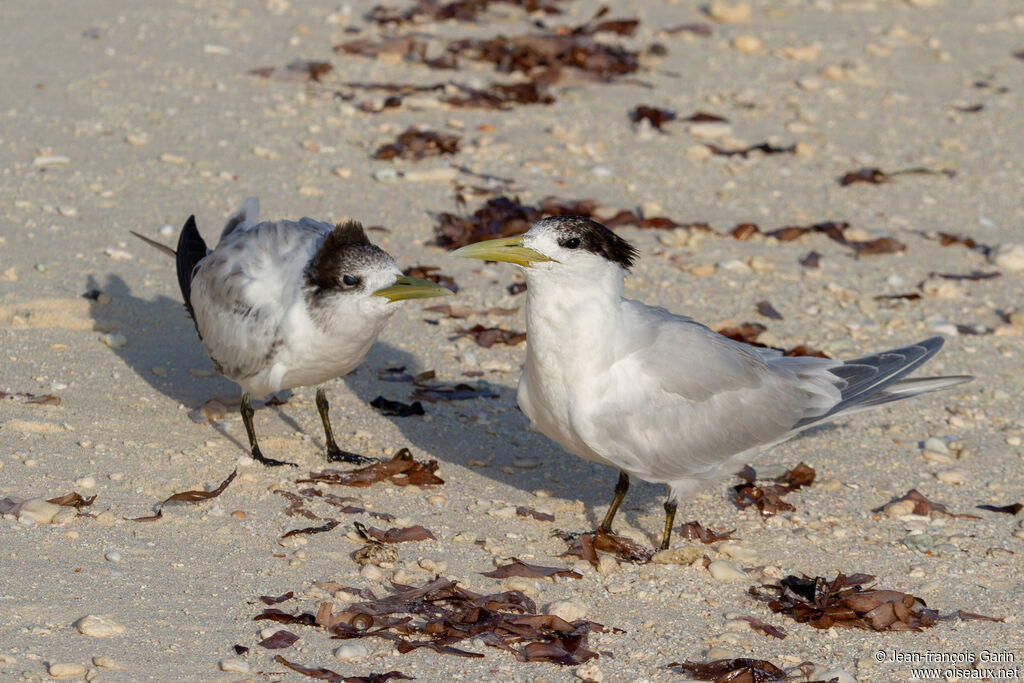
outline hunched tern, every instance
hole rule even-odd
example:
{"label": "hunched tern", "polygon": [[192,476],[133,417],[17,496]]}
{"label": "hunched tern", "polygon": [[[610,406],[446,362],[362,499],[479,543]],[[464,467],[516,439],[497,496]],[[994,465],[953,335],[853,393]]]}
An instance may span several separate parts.
{"label": "hunched tern", "polygon": [[632,477],[669,485],[662,549],[668,549],[678,500],[708,486],[715,478],[802,431],[861,410],[947,388],[972,379],[967,376],[906,378],[940,349],[944,338],[933,337],[911,345],[844,361],[811,357],[785,357],[777,350],[757,348],[734,341],[685,316],[623,297],[624,278],[639,254],[632,245],[601,224],[583,217],[554,217],[538,220],[526,234],[467,245],[452,253],[457,256],[512,263],[524,268],[527,285],[527,357],[518,387],[518,404],[536,429],[576,456],[615,467],[620,472],[613,500],[599,528],[608,533]]}
{"label": "hunched tern", "polygon": [[[186,308],[216,371],[242,386],[241,411],[253,458],[266,466],[295,465],[263,456],[254,431],[251,396],[261,397],[280,390],[320,384],[348,373],[362,362],[400,300],[450,295],[451,291],[432,282],[403,275],[389,254],[370,243],[360,222],[349,220],[335,226],[308,218],[259,222],[259,199],[250,196],[228,219],[214,250],[209,250],[197,228],[194,216],[188,218],[180,235],[176,251],[137,233],[133,234],[176,258],[178,280]],[[315,402],[324,427],[328,461],[362,462],[365,458],[338,448],[328,416],[329,406],[324,389],[318,386]]]}

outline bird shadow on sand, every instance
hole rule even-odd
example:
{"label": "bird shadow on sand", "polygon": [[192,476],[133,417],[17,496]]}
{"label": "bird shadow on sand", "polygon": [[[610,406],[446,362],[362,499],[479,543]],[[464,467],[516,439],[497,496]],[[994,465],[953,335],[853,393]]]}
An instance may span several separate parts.
{"label": "bird shadow on sand", "polygon": [[[581,500],[588,510],[588,521],[596,525],[610,501],[616,477],[615,469],[575,458],[542,435],[529,431],[529,420],[517,409],[515,376],[485,377],[499,397],[423,403],[429,421],[420,416],[400,417],[384,416],[400,430],[403,443],[394,444],[394,450],[408,446],[417,458],[437,458],[443,477],[445,464],[460,464],[487,478],[530,495],[541,488],[560,498]],[[237,404],[230,399],[239,395],[237,384],[215,374],[181,301],[161,295],[149,300],[134,296],[128,284],[117,274],[107,274],[102,282],[90,275],[86,284],[91,299],[90,314],[99,329],[125,334],[129,343],[111,350],[154,390],[193,411],[212,398],[222,397],[229,416],[237,415]],[[375,411],[369,404],[376,396],[411,403],[414,384],[379,379],[377,371],[404,366],[413,375],[430,368],[428,362],[385,342],[377,342],[358,369],[341,380],[366,411]],[[308,433],[319,450],[324,450],[324,438],[311,400],[304,406],[270,405],[275,415],[295,431]],[[620,515],[632,522],[637,515],[660,509],[666,493],[664,486],[634,480]],[[358,451],[358,444],[348,442],[347,409],[342,410],[340,382],[329,382],[324,386],[332,403],[331,418],[341,448]],[[240,454],[250,453],[239,423],[230,427],[215,420],[210,425],[238,448]],[[314,417],[304,416],[305,428],[293,416],[298,410],[313,411]],[[463,377],[438,377],[435,381],[451,382],[470,381]],[[320,469],[327,464],[325,459],[302,465]],[[182,412],[168,414],[167,419],[188,419]],[[832,425],[808,431],[807,437],[829,429]],[[95,296],[100,292],[109,296],[111,301]],[[437,333],[436,328],[424,330],[424,334]],[[259,413],[263,402],[254,402]],[[266,431],[257,423],[258,434]],[[271,454],[288,459],[288,454]]]}
{"label": "bird shadow on sand", "polygon": [[[199,340],[193,324],[180,300],[162,295],[147,299],[134,295],[127,281],[111,272],[100,279],[90,274],[86,283],[91,315],[98,329],[123,334],[128,343],[110,350],[155,391],[194,412],[211,399],[218,399],[226,409],[226,418],[237,416],[238,385],[216,374]],[[564,493],[543,476],[541,469],[572,462],[558,447],[539,435],[527,433],[528,421],[515,406],[515,387],[490,382],[500,398],[480,398],[453,402],[423,403],[430,421],[420,416],[405,417],[383,416],[399,428],[402,440],[392,450],[409,447],[417,458],[436,458],[441,462],[469,466],[474,461],[488,464],[473,469],[501,483],[527,491],[546,488],[556,495]],[[410,353],[384,342],[376,343],[365,361],[347,377],[324,384],[331,407],[331,419],[340,448],[359,452],[359,444],[352,442],[348,418],[353,408],[341,399],[347,388],[358,400],[358,409],[376,413],[369,403],[378,396],[409,403],[413,384],[380,380],[377,371],[402,365],[414,373],[430,368]],[[300,407],[289,402],[265,405],[294,432],[307,432],[318,450],[325,450],[324,436],[311,399]],[[228,425],[215,419],[209,424],[239,449],[239,454],[250,453],[241,423]],[[501,402],[510,414],[500,426],[479,422],[487,402]],[[515,456],[544,463],[544,467],[503,472],[502,467],[511,465]],[[255,401],[258,436],[267,434],[267,419],[263,401]],[[304,467],[320,468],[327,465],[326,459],[300,463]],[[167,420],[187,420],[186,414],[176,411],[167,413]],[[301,418],[305,428],[294,418],[301,412],[311,412]],[[460,381],[466,378],[437,378],[441,381]],[[288,460],[288,453],[270,455]],[[279,392],[278,398],[286,398],[289,392]]]}

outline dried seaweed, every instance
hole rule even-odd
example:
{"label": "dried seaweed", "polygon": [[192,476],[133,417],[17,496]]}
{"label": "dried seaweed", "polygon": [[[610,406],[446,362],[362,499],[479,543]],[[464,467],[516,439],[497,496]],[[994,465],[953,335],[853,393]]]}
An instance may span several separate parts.
{"label": "dried seaweed", "polygon": [[516,345],[526,340],[526,332],[517,332],[497,327],[488,327],[478,324],[470,328],[458,328],[458,334],[448,338],[453,341],[465,336],[471,336],[478,345],[485,348],[489,348],[496,344]]}
{"label": "dried seaweed", "polygon": [[199,502],[218,497],[234,479],[237,475],[237,468],[216,488],[210,491],[191,490],[174,494],[163,501],[161,505],[171,502]]}
{"label": "dried seaweed", "polygon": [[[786,614],[800,623],[807,623],[819,630],[834,627],[857,628],[879,631],[918,631],[935,624],[938,619],[963,618],[959,612],[941,618],[937,610],[929,609],[922,599],[900,591],[888,590],[863,589],[861,585],[875,580],[872,575],[858,574],[848,577],[840,572],[835,579],[829,580],[823,577],[787,576],[776,585],[764,585],[764,589],[778,592],[776,597],[765,596],[754,586],[747,592],[752,596],[765,601],[773,612]],[[992,616],[981,618],[996,620]]]}
{"label": "dried seaweed", "polygon": [[736,155],[746,159],[751,153],[755,151],[770,155],[775,154],[794,154],[796,150],[796,145],[782,146],[778,146],[765,142],[743,148],[733,149],[725,149],[713,144],[707,144],[706,147],[715,155],[731,157]]}
{"label": "dried seaweed", "polygon": [[878,168],[870,167],[846,173],[838,179],[839,184],[843,187],[858,183],[879,184],[888,182],[896,177],[904,175],[943,175],[951,179],[956,175],[956,171],[946,170],[938,171],[921,167],[906,169],[893,172],[885,172]]}
{"label": "dried seaweed", "polygon": [[762,620],[752,616],[740,615],[737,618],[748,622],[753,630],[758,630],[769,636],[779,639],[783,639],[787,636],[784,630],[767,623]]}
{"label": "dried seaweed", "polygon": [[705,544],[709,544],[730,539],[735,530],[719,533],[703,526],[698,521],[691,521],[682,525],[679,533],[681,537],[687,540],[698,540]]}
{"label": "dried seaweed", "polygon": [[276,608],[271,608],[265,610],[255,617],[253,621],[268,620],[277,623],[293,624],[298,625],[314,625],[316,622],[316,618],[313,614],[306,612],[295,615],[289,614]]}
{"label": "dried seaweed", "polygon": [[403,528],[391,528],[386,531],[366,526],[356,521],[354,525],[358,534],[365,540],[371,540],[381,543],[392,544],[425,540],[436,540],[435,536],[427,529],[419,524]]}
{"label": "dried seaweed", "polygon": [[309,478],[297,480],[297,483],[322,483],[363,488],[370,486],[374,483],[386,480],[396,485],[402,486],[413,485],[422,487],[444,484],[443,480],[435,474],[438,467],[436,459],[424,463],[413,459],[408,449],[403,448],[390,460],[375,463],[350,472],[342,472],[334,470],[326,470],[320,473],[310,472]]}
{"label": "dried seaweed", "polygon": [[450,383],[418,384],[412,393],[412,398],[431,402],[461,400],[480,398],[496,398],[500,396],[488,382],[481,380],[473,383]]}
{"label": "dried seaweed", "polygon": [[554,515],[547,513],[540,512],[528,506],[516,506],[516,515],[523,517],[531,517],[537,521],[550,522],[554,521]]}
{"label": "dried seaweed", "polygon": [[248,73],[272,80],[296,82],[308,81],[319,82],[322,78],[333,70],[332,64],[325,62],[296,59],[284,67],[262,67],[250,70]]}
{"label": "dried seaweed", "polygon": [[630,120],[634,123],[638,123],[646,119],[654,129],[661,131],[664,123],[677,119],[677,112],[666,109],[660,109],[646,105],[639,105],[629,113]]}
{"label": "dried seaweed", "polygon": [[286,538],[297,535],[308,535],[328,532],[337,527],[340,522],[334,520],[330,520],[323,525],[319,526],[294,529],[285,533],[281,538]]}
{"label": "dried seaweed", "polygon": [[757,479],[755,470],[747,464],[737,475],[745,481],[733,487],[735,492],[734,503],[740,508],[756,505],[764,517],[772,516],[782,511],[794,511],[795,507],[781,500],[781,497],[802,487],[811,485],[814,480],[815,470],[802,462],[790,471],[774,479],[774,484],[762,486],[754,485]]}
{"label": "dried seaweed", "polygon": [[664,29],[664,32],[669,35],[681,33],[685,33],[705,38],[712,36],[713,32],[711,25],[704,23],[687,23]]}
{"label": "dried seaweed", "polygon": [[372,673],[365,676],[344,676],[326,668],[311,668],[292,662],[279,655],[275,655],[274,661],[300,674],[332,683],[385,683],[390,680],[414,680],[414,678],[406,675],[401,672],[394,670],[383,673]]}
{"label": "dried seaweed", "polygon": [[561,14],[555,3],[560,0],[454,0],[442,3],[437,0],[417,0],[411,7],[402,11],[380,5],[374,6],[366,16],[366,19],[382,25],[433,22],[452,20],[467,22],[476,22],[480,14],[488,9],[490,5],[498,3],[517,6],[530,13],[541,11],[547,14]]}
{"label": "dried seaweed", "polygon": [[[719,683],[784,683],[796,680],[792,678],[782,669],[768,661],[744,658],[715,660],[701,663],[687,661],[670,663],[666,668],[675,668],[697,680],[712,681]],[[810,681],[806,677],[799,679],[804,683],[835,683],[837,679]]]}
{"label": "dried seaweed", "polygon": [[416,126],[411,126],[397,137],[396,142],[379,147],[374,154],[374,158],[382,160],[398,158],[416,161],[429,157],[447,154],[455,154],[458,150],[460,140],[459,136],[430,130],[419,130]]}
{"label": "dried seaweed", "polygon": [[963,274],[945,273],[941,273],[933,272],[929,273],[929,277],[938,277],[944,279],[958,281],[979,281],[993,279],[1001,276],[1001,272],[996,271],[990,272],[973,271]]}
{"label": "dried seaweed", "polygon": [[83,507],[91,506],[97,497],[97,495],[85,498],[75,491],[62,496],[56,497],[48,500],[47,502],[62,506],[73,507],[78,511]]}
{"label": "dried seaweed", "polygon": [[237,475],[237,468],[231,474],[214,489],[210,491],[205,491],[191,490],[174,494],[159,503],[157,511],[154,515],[134,518],[124,518],[129,521],[142,522],[147,522],[159,520],[162,516],[162,509],[165,504],[172,502],[201,502],[221,495],[226,488],[234,479]]}
{"label": "dried seaweed", "polygon": [[[347,605],[345,611],[331,614],[322,620],[337,639],[377,637],[394,642],[400,654],[425,647],[443,654],[476,658],[484,655],[459,649],[452,645],[468,638],[478,639],[487,645],[510,653],[520,661],[546,661],[571,666],[585,662],[598,655],[586,647],[589,631],[605,631],[602,625],[584,620],[569,623],[556,616],[535,614],[536,605],[530,598],[517,591],[483,595],[466,590],[450,579],[438,578],[418,588],[395,584],[396,594],[384,598]],[[525,643],[520,650],[512,646]]]}
{"label": "dried seaweed", "polygon": [[0,391],[0,399],[5,399],[24,404],[46,405],[57,406],[61,404],[61,399],[53,395],[38,395],[19,392],[11,393]]}
{"label": "dried seaweed", "polygon": [[[873,255],[893,253],[906,250],[906,246],[893,238],[883,237],[866,242],[850,241],[844,236],[844,232],[850,225],[845,222],[828,221],[807,226],[788,226],[762,234],[780,241],[793,241],[808,233],[820,233],[824,234],[834,241],[853,250],[856,255]],[[749,240],[752,236],[762,232],[757,225],[750,223],[743,223],[736,226],[732,232],[733,237],[740,241]]]}
{"label": "dried seaweed", "polygon": [[413,266],[403,270],[403,274],[407,276],[428,280],[448,289],[454,293],[459,291],[459,288],[454,279],[454,278],[440,273],[438,267],[432,266]]}
{"label": "dried seaweed", "polygon": [[904,293],[888,295],[877,295],[873,297],[874,300],[883,301],[907,300],[910,301],[920,300],[923,296],[918,293],[913,292],[909,293]]}
{"label": "dried seaweed", "polygon": [[388,399],[382,396],[378,396],[371,401],[370,405],[385,415],[396,417],[406,417],[424,415],[425,413],[422,404],[418,401],[411,404],[406,404],[399,401]]}
{"label": "dried seaweed", "polygon": [[746,344],[766,348],[765,344],[761,344],[756,341],[758,336],[768,329],[765,325],[758,323],[752,323],[748,322],[739,325],[727,326],[720,328],[716,332],[730,339]]}
{"label": "dried seaweed", "polygon": [[441,98],[441,102],[454,107],[465,107],[491,109],[505,109],[516,105],[539,104],[547,105],[552,103],[556,100],[548,91],[546,83],[535,81],[507,84],[494,82],[482,89],[476,88],[454,83],[448,84],[453,88],[461,92],[462,96],[449,95]]}
{"label": "dried seaweed", "polygon": [[506,308],[498,307],[490,307],[482,309],[478,309],[466,306],[446,304],[426,307],[422,310],[427,311],[440,313],[449,318],[454,318],[459,319],[479,315],[511,315],[518,311],[519,307]]}
{"label": "dried seaweed", "polygon": [[759,314],[770,319],[778,320],[782,320],[783,316],[779,313],[769,301],[764,300],[757,303],[756,309]]}
{"label": "dried seaweed", "polygon": [[290,600],[294,597],[294,591],[290,591],[280,596],[275,597],[271,596],[260,596],[258,600],[269,606]]}
{"label": "dried seaweed", "polygon": [[984,505],[976,505],[977,508],[993,512],[1014,515],[1020,512],[1021,509],[1024,509],[1024,504],[1017,503],[1002,506]]}
{"label": "dried seaweed", "polygon": [[589,562],[596,567],[598,563],[597,551],[613,553],[618,559],[641,564],[649,562],[652,555],[652,551],[641,546],[627,537],[608,533],[596,528],[594,532],[579,535],[567,551],[561,556],[577,556]]}
{"label": "dried seaweed", "polygon": [[820,265],[821,254],[812,250],[802,258],[799,260],[800,265],[806,268],[815,269],[819,267]]}
{"label": "dried seaweed", "polygon": [[581,579],[582,575],[570,569],[532,565],[524,562],[516,558],[512,558],[512,562],[508,564],[499,566],[494,570],[487,572],[481,572],[482,575],[490,578],[499,579],[515,576],[530,578],[545,578],[555,576],[559,576],[567,578]]}
{"label": "dried seaweed", "polygon": [[910,489],[907,493],[900,497],[896,498],[881,506],[871,511],[877,513],[883,511],[886,507],[894,503],[904,501],[910,501],[914,503],[912,514],[924,516],[941,515],[957,518],[979,519],[981,518],[974,515],[951,513],[945,505],[929,500],[925,496],[915,489]]}
{"label": "dried seaweed", "polygon": [[286,630],[280,630],[256,644],[267,649],[282,649],[290,647],[299,640],[299,636]]}

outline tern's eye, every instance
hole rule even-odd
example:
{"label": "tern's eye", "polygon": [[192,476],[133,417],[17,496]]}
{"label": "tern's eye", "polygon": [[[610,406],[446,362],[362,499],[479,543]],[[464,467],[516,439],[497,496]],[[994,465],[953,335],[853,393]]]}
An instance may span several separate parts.
{"label": "tern's eye", "polygon": [[581,243],[580,239],[577,237],[573,237],[563,242],[562,241],[562,246],[569,249],[575,249],[579,247]]}
{"label": "tern's eye", "polygon": [[344,275],[342,279],[343,284],[348,287],[354,287],[359,283],[359,279],[357,277],[350,275]]}

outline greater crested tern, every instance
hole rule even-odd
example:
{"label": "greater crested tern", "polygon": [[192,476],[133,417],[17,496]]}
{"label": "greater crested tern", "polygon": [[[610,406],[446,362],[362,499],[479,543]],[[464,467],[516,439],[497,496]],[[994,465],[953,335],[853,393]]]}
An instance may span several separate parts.
{"label": "greater crested tern", "polygon": [[[176,258],[178,280],[187,311],[216,370],[242,387],[241,413],[254,459],[267,466],[293,464],[263,456],[253,427],[251,397],[261,397],[280,390],[320,384],[348,373],[361,363],[395,309],[394,301],[450,295],[452,291],[432,282],[403,275],[389,254],[370,243],[361,224],[351,219],[336,226],[308,218],[259,222],[259,201],[251,196],[229,217],[214,250],[208,249],[191,215],[185,223],[175,250],[134,232],[140,238]],[[328,416],[329,407],[323,387],[317,387],[316,404],[324,428],[328,461],[362,462],[365,458],[338,448]]]}
{"label": "greater crested tern", "polygon": [[535,428],[576,456],[615,467],[620,471],[613,501],[599,528],[608,533],[632,477],[669,485],[662,549],[668,549],[678,500],[709,486],[713,480],[802,431],[852,413],[946,388],[972,379],[965,376],[905,378],[938,351],[945,340],[936,336],[915,344],[844,361],[812,357],[787,357],[777,350],[753,347],[732,340],[687,317],[623,297],[624,278],[639,254],[632,245],[601,224],[583,217],[554,217],[538,220],[526,234],[467,245],[452,253],[457,256],[512,263],[524,268],[526,280],[527,356],[518,389],[518,404]]}

